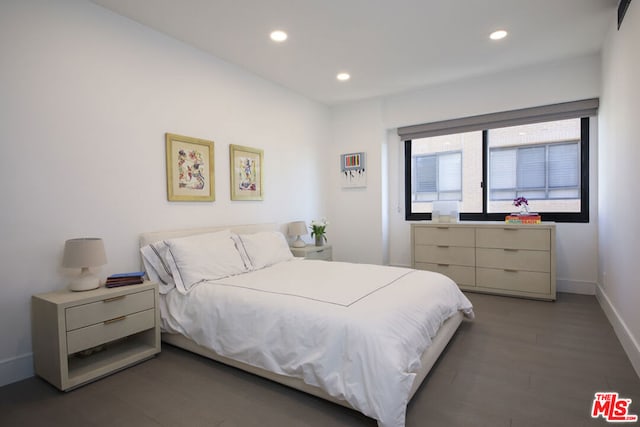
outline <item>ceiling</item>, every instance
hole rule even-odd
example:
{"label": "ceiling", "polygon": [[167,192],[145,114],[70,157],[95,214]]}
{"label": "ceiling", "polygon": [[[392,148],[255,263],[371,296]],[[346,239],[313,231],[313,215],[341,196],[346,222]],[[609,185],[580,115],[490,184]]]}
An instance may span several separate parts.
{"label": "ceiling", "polygon": [[[315,100],[330,105],[404,92],[447,81],[571,57],[599,52],[607,30],[614,24],[617,0],[471,0],[462,2],[426,0],[91,0],[97,4],[196,47]],[[290,35],[286,42],[278,44],[269,39],[269,33],[276,28],[284,30]],[[491,41],[487,36],[497,28],[509,31],[508,37],[499,41]],[[337,72],[349,72],[352,78],[346,82],[336,81]]]}

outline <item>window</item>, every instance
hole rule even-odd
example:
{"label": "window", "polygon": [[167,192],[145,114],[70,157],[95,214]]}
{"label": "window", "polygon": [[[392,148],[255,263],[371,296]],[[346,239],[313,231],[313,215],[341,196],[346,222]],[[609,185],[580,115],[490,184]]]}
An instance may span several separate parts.
{"label": "window", "polygon": [[510,200],[521,196],[533,200],[568,198],[575,199],[579,198],[579,143],[574,143],[555,145],[543,145],[525,148],[521,147],[501,149],[497,148],[490,149],[490,200]]}
{"label": "window", "polygon": [[414,174],[412,175],[413,201],[420,202],[429,202],[441,200],[461,200],[462,196],[462,155],[461,151],[446,153],[439,153],[427,155],[417,155],[412,158]]}
{"label": "window", "polygon": [[[544,220],[560,222],[588,222],[588,180],[589,116],[597,112],[597,99],[468,118],[402,128],[397,131],[405,142],[405,199],[407,220],[431,219],[432,202],[440,200],[459,200],[462,220],[503,220],[504,216],[515,209],[511,202],[517,197],[527,197],[531,210],[542,214]],[[557,108],[571,110],[558,113]],[[552,114],[539,114],[541,109]]]}
{"label": "window", "polygon": [[581,119],[570,119],[489,130],[487,134],[489,164],[488,169],[488,212],[503,212],[512,208],[511,203],[515,197],[524,197],[530,200],[530,207],[537,212],[580,212],[581,186],[580,178],[581,174]]}

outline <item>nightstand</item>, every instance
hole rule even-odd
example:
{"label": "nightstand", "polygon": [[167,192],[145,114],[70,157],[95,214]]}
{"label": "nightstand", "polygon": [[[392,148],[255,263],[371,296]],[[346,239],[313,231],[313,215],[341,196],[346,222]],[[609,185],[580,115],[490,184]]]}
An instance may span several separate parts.
{"label": "nightstand", "polygon": [[306,245],[305,247],[299,248],[290,247],[291,251],[295,257],[302,257],[306,259],[312,259],[321,260],[332,261],[332,249],[331,245],[318,246],[312,245]]}
{"label": "nightstand", "polygon": [[146,282],[142,284],[112,288],[102,287],[91,291],[75,292],[66,290],[32,296],[32,336],[35,373],[59,389],[66,391],[115,372],[151,357],[160,352],[160,337],[158,301],[158,288],[155,283]]}

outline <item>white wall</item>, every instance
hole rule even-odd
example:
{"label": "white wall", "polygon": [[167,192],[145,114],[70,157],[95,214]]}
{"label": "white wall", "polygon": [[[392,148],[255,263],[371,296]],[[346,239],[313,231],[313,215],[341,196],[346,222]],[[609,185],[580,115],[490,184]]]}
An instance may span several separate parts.
{"label": "white wall", "polygon": [[600,111],[599,178],[600,195],[599,206],[599,281],[598,297],[639,375],[640,371],[640,311],[637,306],[640,301],[640,282],[638,274],[640,223],[634,220],[626,220],[625,215],[632,215],[640,209],[637,186],[640,181],[640,146],[639,142],[640,128],[640,51],[637,44],[640,39],[640,2],[631,2],[619,32],[612,24],[603,51],[603,86]]}
{"label": "white wall", "polygon": [[[329,109],[184,44],[82,0],[7,0],[0,2],[0,147],[0,190],[2,205],[0,212],[0,262],[3,280],[0,289],[0,385],[31,375],[30,302],[31,294],[65,288],[67,279],[59,268],[65,239],[92,235],[104,238],[109,264],[102,269],[101,275],[138,269],[137,239],[140,232],[166,228],[265,222],[282,222],[319,217],[325,200],[325,185],[322,179],[326,140],[330,139]],[[209,203],[167,202],[166,192],[164,135],[166,131],[215,141],[216,202]],[[230,202],[228,144],[239,144],[264,149],[264,202]]]}
{"label": "white wall", "polygon": [[[331,158],[337,158],[337,151],[366,151],[369,158],[378,158],[386,152],[388,160],[388,202],[383,208],[388,216],[388,243],[389,263],[395,265],[410,265],[410,224],[404,220],[404,182],[403,147],[394,130],[401,126],[582,99],[600,96],[600,57],[593,55],[533,66],[493,75],[478,77],[427,88],[423,90],[341,107],[333,110],[334,138],[334,151]],[[560,289],[593,292],[597,278],[597,130],[596,121],[592,120],[590,203],[591,222],[587,224],[557,224],[558,276]],[[355,197],[351,190],[341,190],[336,182],[331,181],[330,205],[340,212],[349,212],[348,224],[358,223],[346,233],[347,226],[341,226],[340,231],[333,239],[338,259],[377,263],[381,256],[380,247],[385,245],[381,234],[370,233],[375,227],[375,221],[383,217],[377,211],[382,206],[378,188],[370,188]],[[380,173],[372,168],[381,166],[370,162],[369,177]],[[367,242],[354,249],[352,241]],[[349,253],[341,252],[342,247],[349,247]]]}
{"label": "white wall", "polygon": [[[328,217],[330,224],[327,228],[328,242],[333,244],[334,259],[343,261],[382,264],[385,256],[384,243],[386,230],[382,220],[383,185],[381,180],[384,173],[382,161],[384,155],[382,149],[386,135],[382,123],[380,104],[377,100],[336,107],[332,110],[333,131],[332,143],[328,150],[329,160],[325,171],[329,188]],[[340,154],[366,151],[365,170],[367,174],[367,188],[341,188],[340,171]]]}

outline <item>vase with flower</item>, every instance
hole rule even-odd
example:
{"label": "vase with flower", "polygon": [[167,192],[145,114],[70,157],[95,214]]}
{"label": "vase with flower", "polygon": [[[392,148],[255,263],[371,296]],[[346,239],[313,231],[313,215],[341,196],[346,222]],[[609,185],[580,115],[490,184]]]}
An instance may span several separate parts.
{"label": "vase with flower", "polygon": [[326,227],[328,224],[327,219],[323,218],[319,221],[313,220],[310,225],[311,235],[312,238],[315,238],[315,246],[323,246],[327,240],[326,233]]}
{"label": "vase with flower", "polygon": [[513,200],[513,205],[519,208],[519,214],[522,215],[529,215],[528,200],[524,197],[518,197]]}

